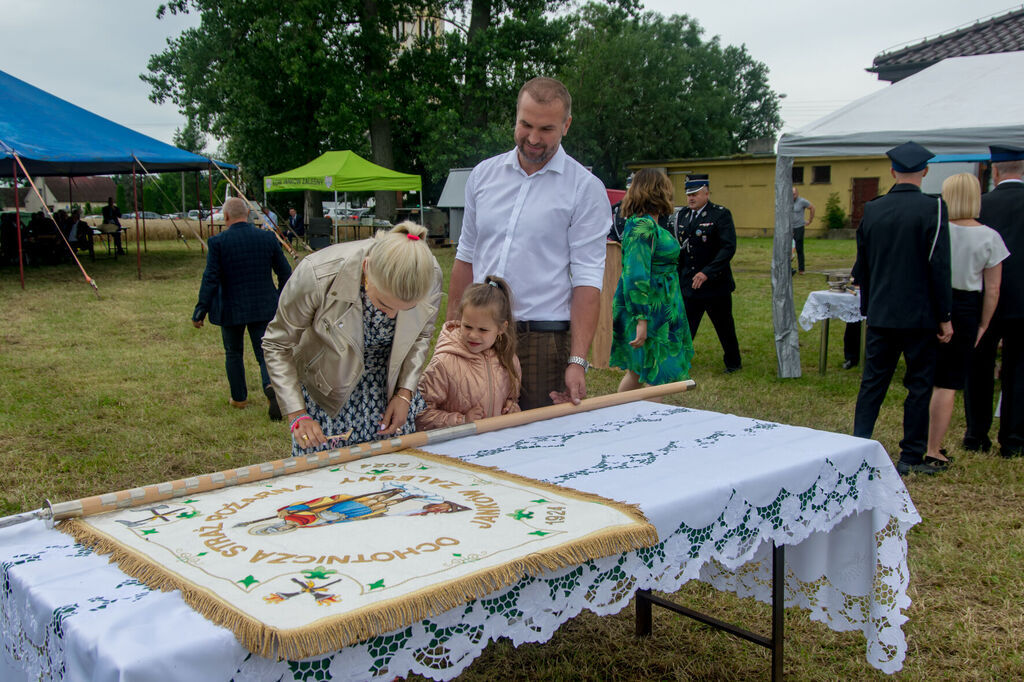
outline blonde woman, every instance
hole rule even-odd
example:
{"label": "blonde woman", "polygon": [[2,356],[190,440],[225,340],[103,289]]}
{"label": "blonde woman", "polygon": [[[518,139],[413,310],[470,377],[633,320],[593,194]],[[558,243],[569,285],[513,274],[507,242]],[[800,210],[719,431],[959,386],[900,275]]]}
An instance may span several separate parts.
{"label": "blonde woman", "polygon": [[416,389],[425,366],[441,298],[442,272],[425,241],[427,229],[408,221],[366,240],[334,245],[311,254],[298,265],[281,294],[276,315],[262,340],[267,367],[280,405],[291,427],[294,456],[414,431],[414,417],[426,406]]}
{"label": "blonde woman", "polygon": [[952,322],[954,333],[950,343],[940,345],[937,357],[933,391],[930,403],[930,418],[928,444],[924,462],[932,466],[947,467],[950,461],[941,446],[952,416],[955,392],[964,388],[972,351],[988,327],[997,306],[1001,280],[1002,262],[1009,254],[1001,237],[996,231],[978,222],[981,200],[981,190],[978,178],[969,173],[961,173],[945,179],[942,186],[942,195],[949,209],[953,303]]}

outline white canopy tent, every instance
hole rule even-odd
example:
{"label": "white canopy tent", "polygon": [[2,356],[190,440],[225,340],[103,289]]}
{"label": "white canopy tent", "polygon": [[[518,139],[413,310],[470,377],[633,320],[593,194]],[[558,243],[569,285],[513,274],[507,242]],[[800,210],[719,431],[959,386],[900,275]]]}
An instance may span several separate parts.
{"label": "white canopy tent", "polygon": [[878,155],[911,139],[948,161],[988,158],[988,144],[1024,145],[1024,52],[1011,52],[946,59],[884,89],[864,97],[812,123],[797,132],[782,135],[778,143],[775,188],[775,222],[772,272],[774,325],[779,377],[799,377],[801,372],[790,262],[793,157],[813,156],[857,156]]}

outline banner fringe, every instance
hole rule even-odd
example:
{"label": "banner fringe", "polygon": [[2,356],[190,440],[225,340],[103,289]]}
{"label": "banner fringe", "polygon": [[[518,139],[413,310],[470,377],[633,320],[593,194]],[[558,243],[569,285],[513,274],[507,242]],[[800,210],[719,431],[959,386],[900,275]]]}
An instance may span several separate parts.
{"label": "banner fringe", "polygon": [[321,655],[404,627],[455,608],[519,582],[522,578],[581,564],[586,561],[652,546],[658,542],[657,532],[636,505],[613,501],[597,495],[547,483],[488,467],[410,448],[403,452],[425,459],[443,463],[562,495],[568,493],[581,500],[607,505],[627,515],[634,523],[606,528],[560,546],[542,550],[483,571],[348,613],[328,616],[299,628],[284,630],[272,627],[240,611],[218,595],[196,585],[124,545],[80,519],[61,520],[57,527],[100,554],[107,555],[123,571],[153,589],[180,591],[186,603],[216,625],[230,629],[245,648],[262,657],[293,660]]}

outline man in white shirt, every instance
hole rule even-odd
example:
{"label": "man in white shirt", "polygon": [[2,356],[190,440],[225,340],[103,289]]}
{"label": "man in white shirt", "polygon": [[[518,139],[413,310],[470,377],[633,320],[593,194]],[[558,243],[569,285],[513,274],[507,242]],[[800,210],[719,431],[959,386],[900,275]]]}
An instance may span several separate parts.
{"label": "man in white shirt", "polygon": [[520,405],[525,410],[568,400],[577,403],[586,396],[586,358],[597,324],[605,256],[605,238],[611,226],[611,215],[603,183],[565,152],[559,143],[571,125],[571,97],[561,82],[541,77],[528,81],[519,92],[514,137],[517,148],[477,164],[467,182],[463,224],[451,277],[447,316],[450,321],[458,317],[462,292],[472,282],[481,282],[488,275],[499,275],[509,282],[513,293],[519,356],[523,371]]}

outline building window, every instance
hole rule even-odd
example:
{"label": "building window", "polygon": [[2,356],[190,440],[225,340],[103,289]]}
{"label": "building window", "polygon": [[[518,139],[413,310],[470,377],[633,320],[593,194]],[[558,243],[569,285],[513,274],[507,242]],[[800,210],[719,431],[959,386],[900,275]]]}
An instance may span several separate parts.
{"label": "building window", "polygon": [[826,165],[827,166],[812,166],[812,184],[829,184],[831,181],[831,167]]}
{"label": "building window", "polygon": [[792,169],[792,184],[804,184],[804,167],[798,167],[794,166]]}

